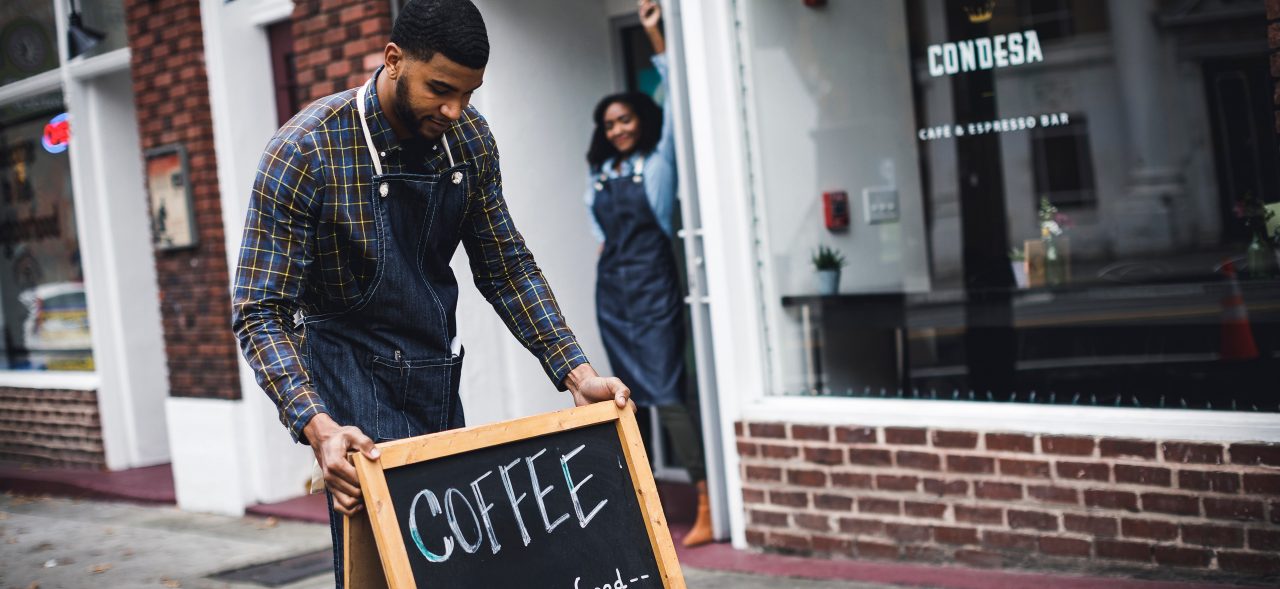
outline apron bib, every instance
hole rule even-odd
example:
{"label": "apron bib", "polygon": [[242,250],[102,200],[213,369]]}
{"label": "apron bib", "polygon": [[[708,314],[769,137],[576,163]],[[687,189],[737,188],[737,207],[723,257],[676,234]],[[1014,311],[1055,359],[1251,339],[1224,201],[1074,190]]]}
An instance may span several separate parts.
{"label": "apron bib", "polygon": [[613,370],[631,389],[633,401],[642,406],[663,406],[681,403],[685,371],[683,305],[673,249],[669,238],[659,225],[646,196],[643,183],[643,158],[637,158],[634,175],[611,179],[602,176],[596,183],[592,211],[605,236],[604,247],[598,263],[596,298],[597,317],[604,345]]}
{"label": "apron bib", "polygon": [[464,426],[464,415],[458,395],[463,353],[456,339],[457,282],[448,263],[460,240],[459,230],[467,195],[466,163],[455,165],[447,143],[442,140],[451,165],[443,174],[384,174],[365,119],[365,85],[357,93],[358,111],[375,173],[371,187],[378,256],[375,277],[363,297],[347,310],[305,318],[305,360],[316,390],[339,425],[355,425],[377,442],[400,439]]}

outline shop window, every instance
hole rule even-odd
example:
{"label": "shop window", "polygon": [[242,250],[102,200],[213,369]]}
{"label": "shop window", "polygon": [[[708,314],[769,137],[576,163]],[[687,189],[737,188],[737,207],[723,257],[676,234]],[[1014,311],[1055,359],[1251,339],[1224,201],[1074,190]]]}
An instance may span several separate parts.
{"label": "shop window", "polygon": [[61,96],[56,94],[7,105],[0,111],[0,317],[3,329],[3,352],[0,356],[0,368],[40,370],[92,370],[93,364],[88,315],[77,237],[68,155],[68,122],[61,106]]}
{"label": "shop window", "polygon": [[[1096,201],[1093,169],[1087,124],[1081,115],[1068,115],[1071,123],[1065,126],[1033,129],[1031,133],[1031,151],[1033,155],[1035,193],[1057,208],[1080,208],[1093,206]],[[1038,198],[1034,203],[1039,206]]]}
{"label": "shop window", "polygon": [[82,25],[104,36],[99,43],[81,55],[88,58],[127,47],[126,24],[123,0],[75,0],[75,6],[79,9]]}
{"label": "shop window", "polygon": [[59,57],[57,44],[58,38],[55,25],[54,6],[51,0],[7,0],[0,4],[0,86],[58,68]]}
{"label": "shop window", "polygon": [[1068,38],[1080,34],[1101,32],[1106,30],[1107,22],[1103,0],[1017,0],[1017,11],[1023,27],[1037,31],[1042,41],[1049,41]]}
{"label": "shop window", "polygon": [[[757,254],[772,394],[1278,412],[1274,376],[1280,373],[1280,287],[1275,216],[1280,218],[1280,168],[1274,165],[1278,143],[1274,120],[1274,84],[1269,75],[1263,10],[1238,10],[1244,4],[1079,0],[914,0],[904,3],[829,3],[819,12],[797,3],[737,2],[743,49]],[[833,248],[846,260],[838,280],[821,279],[814,262],[821,247]],[[1085,36],[1150,41],[1117,43],[1127,54],[1102,53],[1065,40]],[[848,216],[848,225],[830,223],[836,212]]]}

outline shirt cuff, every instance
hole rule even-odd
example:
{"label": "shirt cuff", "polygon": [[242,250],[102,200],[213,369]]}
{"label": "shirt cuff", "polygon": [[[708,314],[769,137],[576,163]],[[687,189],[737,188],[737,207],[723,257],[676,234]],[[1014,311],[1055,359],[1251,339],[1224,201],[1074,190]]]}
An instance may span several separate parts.
{"label": "shirt cuff", "polygon": [[327,408],[319,395],[309,388],[299,388],[290,394],[289,398],[282,407],[280,418],[289,431],[295,442],[306,445],[310,444],[305,435],[304,429],[311,419],[320,413],[327,413]]}
{"label": "shirt cuff", "polygon": [[542,362],[544,369],[558,391],[568,391],[565,381],[570,372],[578,366],[589,362],[575,339],[571,339],[564,343],[550,348]]}

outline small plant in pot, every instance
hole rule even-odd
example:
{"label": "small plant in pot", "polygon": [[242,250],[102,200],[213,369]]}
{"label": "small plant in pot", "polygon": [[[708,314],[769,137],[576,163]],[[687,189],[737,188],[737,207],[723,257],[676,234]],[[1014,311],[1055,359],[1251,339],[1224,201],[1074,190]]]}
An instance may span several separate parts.
{"label": "small plant in pot", "polygon": [[839,286],[841,268],[847,264],[843,255],[837,250],[820,244],[812,257],[812,262],[817,273],[818,295],[832,295],[837,294]]}

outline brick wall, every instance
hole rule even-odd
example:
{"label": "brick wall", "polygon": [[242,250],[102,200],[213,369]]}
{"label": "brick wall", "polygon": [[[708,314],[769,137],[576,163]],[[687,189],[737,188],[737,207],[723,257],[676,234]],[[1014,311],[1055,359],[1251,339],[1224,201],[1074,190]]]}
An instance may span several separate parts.
{"label": "brick wall", "polygon": [[156,252],[155,259],[161,302],[171,396],[238,399],[239,391],[236,344],[230,328],[229,283],[202,36],[199,0],[126,0],[126,13],[136,107],[143,150],[180,142],[187,150],[199,243],[196,249]]}
{"label": "brick wall", "polygon": [[364,83],[372,72],[382,63],[382,51],[389,39],[392,24],[389,0],[302,0],[297,2],[293,17],[294,46],[300,99],[305,103]]}
{"label": "brick wall", "polygon": [[0,460],[34,465],[105,468],[105,458],[96,391],[46,390],[0,387]]}
{"label": "brick wall", "polygon": [[1231,444],[1014,434],[1010,433],[769,423],[738,423],[737,432],[749,544],[773,550],[843,557],[953,563],[975,566],[1044,568],[1190,578],[1280,577],[1280,445]]}

